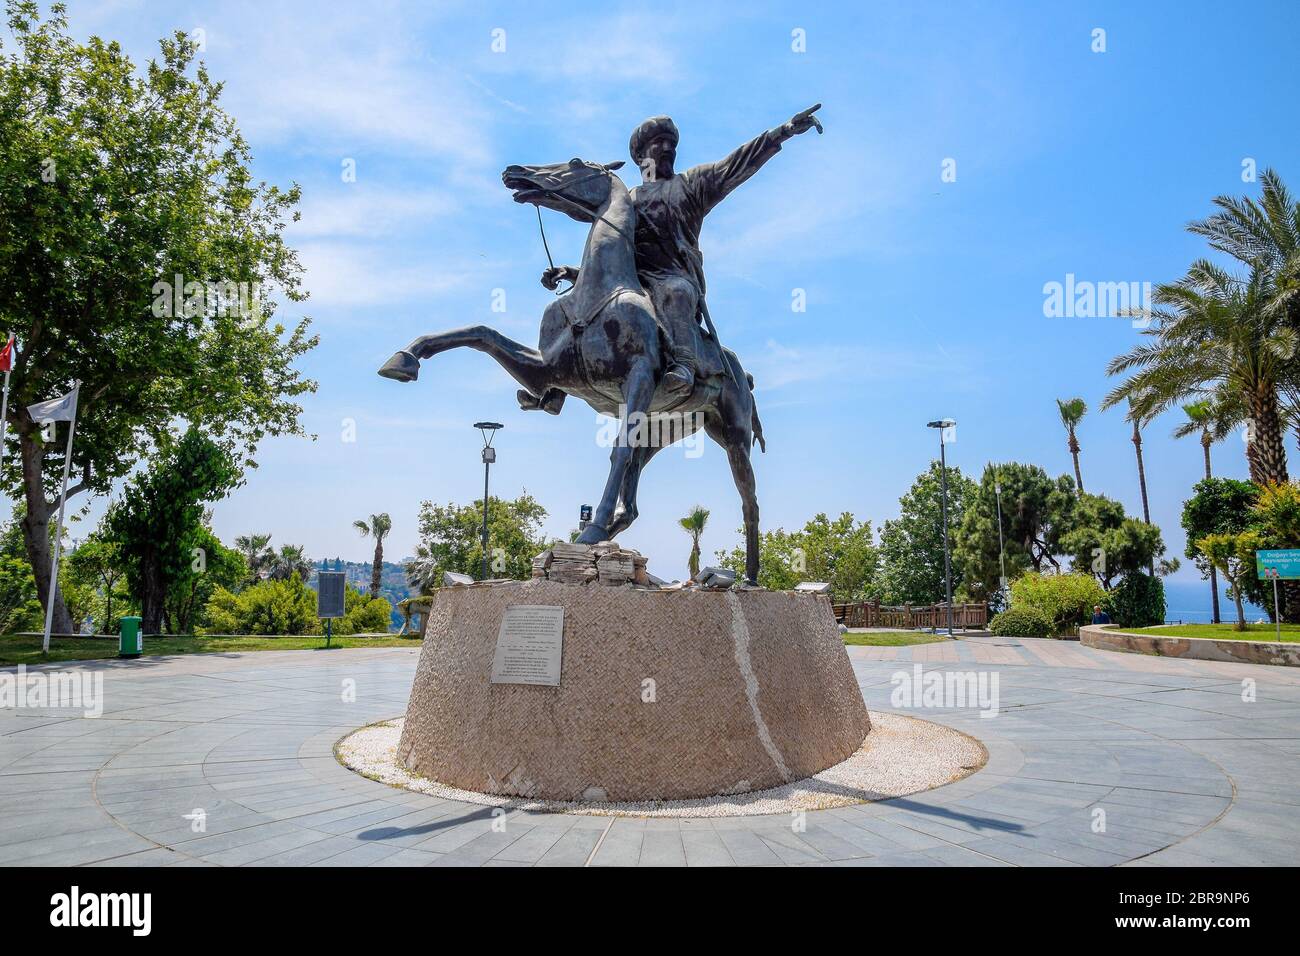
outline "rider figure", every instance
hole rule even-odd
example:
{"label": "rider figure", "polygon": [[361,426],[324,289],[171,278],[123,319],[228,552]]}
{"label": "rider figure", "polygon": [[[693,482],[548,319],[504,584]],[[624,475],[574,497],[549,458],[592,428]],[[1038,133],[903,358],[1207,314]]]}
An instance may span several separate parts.
{"label": "rider figure", "polygon": [[[820,103],[776,128],[765,132],[718,162],[698,165],[676,175],[673,167],[679,135],[673,120],[665,115],[648,118],[633,131],[629,145],[631,156],[642,172],[643,183],[630,191],[638,215],[635,236],[637,276],[651,297],[660,326],[668,339],[671,363],[663,381],[670,392],[686,395],[693,387],[698,366],[695,348],[698,322],[705,313],[703,260],[698,241],[705,215],[779,151],[783,142],[814,127],[822,129],[814,115]],[[576,281],[578,270],[570,265],[545,270],[541,283],[553,290],[561,279]]]}

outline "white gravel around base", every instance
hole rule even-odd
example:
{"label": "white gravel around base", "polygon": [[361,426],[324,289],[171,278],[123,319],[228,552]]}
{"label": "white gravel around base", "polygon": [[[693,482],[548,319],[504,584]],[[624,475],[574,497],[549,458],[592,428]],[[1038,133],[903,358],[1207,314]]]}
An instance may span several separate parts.
{"label": "white gravel around base", "polygon": [[609,816],[699,817],[757,815],[832,808],[908,795],[957,781],[984,766],[988,752],[977,740],[942,725],[898,714],[870,712],[871,730],[861,748],[846,760],[811,777],[776,788],[742,794],[687,800],[640,802],[569,802],[523,799],[462,790],[413,774],[398,763],[396,753],[404,720],[400,718],[364,727],[341,740],[335,748],[339,762],[370,779],[441,798],[510,809]]}

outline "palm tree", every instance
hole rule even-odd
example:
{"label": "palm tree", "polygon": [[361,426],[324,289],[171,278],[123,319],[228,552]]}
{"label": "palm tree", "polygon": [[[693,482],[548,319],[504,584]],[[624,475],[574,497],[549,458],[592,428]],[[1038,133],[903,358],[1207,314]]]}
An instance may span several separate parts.
{"label": "palm tree", "polygon": [[687,516],[679,520],[679,525],[692,537],[692,548],[688,561],[689,574],[693,578],[700,571],[700,540],[710,514],[708,510],[696,504]]}
{"label": "palm tree", "polygon": [[1282,438],[1284,421],[1278,398],[1279,385],[1289,373],[1299,339],[1275,310],[1266,309],[1274,291],[1269,275],[1255,268],[1247,280],[1238,279],[1207,260],[1195,262],[1182,280],[1156,286],[1153,295],[1152,325],[1142,331],[1150,340],[1113,359],[1106,368],[1109,375],[1131,374],[1105,397],[1103,409],[1131,400],[1131,412],[1147,420],[1188,399],[1214,399],[1220,427],[1247,424],[1247,456],[1252,480],[1261,485],[1287,481],[1286,455]]}
{"label": "palm tree", "polygon": [[[1260,271],[1269,277],[1272,291],[1260,308],[1272,318],[1281,317],[1287,327],[1300,332],[1300,207],[1274,169],[1267,169],[1260,175],[1261,193],[1259,200],[1218,195],[1213,201],[1220,211],[1204,219],[1190,223],[1187,230],[1207,239],[1211,247],[1235,258],[1251,269]],[[1282,382],[1283,397],[1291,412],[1300,411],[1300,368],[1292,362]],[[1291,426],[1300,436],[1300,416],[1291,414]]]}
{"label": "palm tree", "polygon": [[1216,426],[1214,405],[1209,399],[1202,399],[1197,401],[1186,403],[1182,407],[1187,419],[1174,430],[1174,437],[1179,438],[1186,437],[1198,433],[1203,450],[1205,479],[1212,478],[1211,455],[1211,446],[1217,440],[1215,436]]}
{"label": "palm tree", "polygon": [[[1204,399],[1181,406],[1188,419],[1175,429],[1173,437],[1180,438],[1199,433],[1203,451],[1205,476],[1207,480],[1212,478],[1211,451],[1212,444],[1223,436],[1218,433],[1219,422],[1216,416],[1216,406],[1211,400]],[[1217,583],[1217,569],[1212,562],[1209,569],[1212,594],[1212,623],[1220,623],[1220,610]]]}
{"label": "palm tree", "polygon": [[1068,448],[1072,456],[1077,489],[1077,493],[1081,495],[1084,491],[1079,462],[1080,447],[1076,435],[1076,427],[1087,412],[1087,405],[1080,397],[1067,400],[1057,399],[1058,409],[1062,423],[1066,429],[1068,437]]}
{"label": "palm tree", "polygon": [[274,560],[274,552],[268,547],[272,534],[254,534],[235,537],[235,548],[245,557],[249,570],[251,580],[260,576],[260,572],[270,567]]}
{"label": "palm tree", "polygon": [[286,581],[296,574],[304,583],[309,579],[314,568],[311,562],[307,557],[303,546],[289,545],[283,545],[278,553],[272,553],[269,577],[276,580]]}
{"label": "palm tree", "polygon": [[391,530],[392,524],[390,517],[386,512],[375,515],[371,514],[369,522],[358,520],[354,521],[354,526],[363,537],[373,536],[375,543],[372,571],[371,588],[371,595],[376,597],[380,594],[382,575],[383,551],[383,540]]}

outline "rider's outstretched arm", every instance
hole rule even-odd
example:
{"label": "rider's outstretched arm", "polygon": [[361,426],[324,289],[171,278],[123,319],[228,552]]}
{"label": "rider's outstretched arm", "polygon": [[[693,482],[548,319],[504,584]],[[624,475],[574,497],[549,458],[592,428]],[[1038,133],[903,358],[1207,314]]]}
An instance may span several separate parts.
{"label": "rider's outstretched arm", "polygon": [[817,105],[796,115],[791,120],[758,136],[719,161],[694,167],[682,174],[688,190],[692,192],[700,206],[701,214],[708,212],[737,187],[748,179],[780,150],[783,142],[814,127],[821,131],[821,125],[812,115],[821,105]]}

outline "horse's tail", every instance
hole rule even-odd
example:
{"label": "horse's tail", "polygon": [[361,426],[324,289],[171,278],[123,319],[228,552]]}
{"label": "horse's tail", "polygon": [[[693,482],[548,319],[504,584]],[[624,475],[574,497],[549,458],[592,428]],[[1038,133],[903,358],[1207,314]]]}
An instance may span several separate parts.
{"label": "horse's tail", "polygon": [[756,401],[753,400],[754,380],[751,373],[746,372],[745,375],[748,386],[751,393],[751,426],[753,434],[753,440],[760,446],[760,450],[765,453],[766,449],[765,441],[760,420],[757,411]]}

